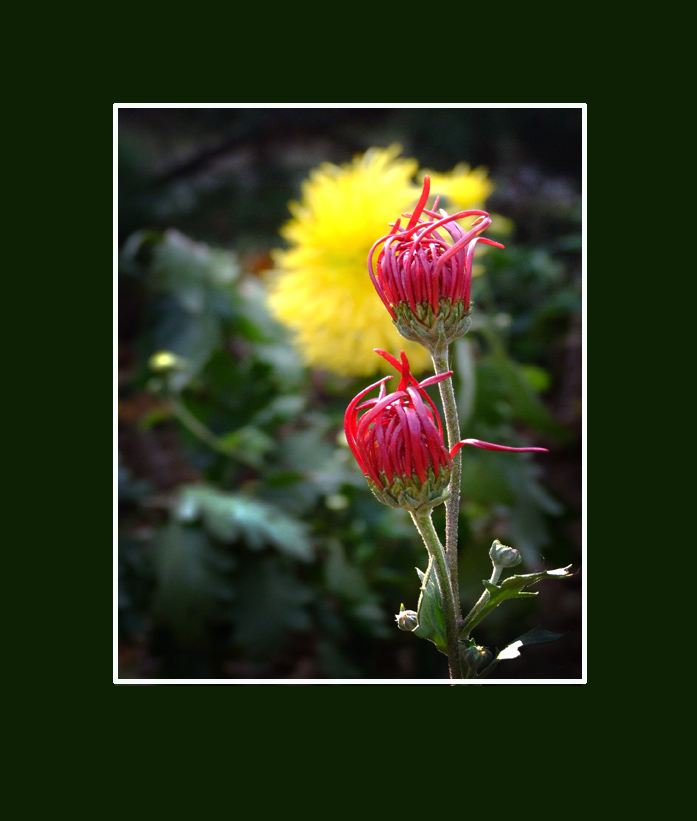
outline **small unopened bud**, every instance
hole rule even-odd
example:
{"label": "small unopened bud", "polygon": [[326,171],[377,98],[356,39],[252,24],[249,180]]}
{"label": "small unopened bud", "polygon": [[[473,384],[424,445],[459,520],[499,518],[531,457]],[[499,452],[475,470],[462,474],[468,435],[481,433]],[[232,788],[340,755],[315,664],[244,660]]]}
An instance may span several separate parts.
{"label": "small unopened bud", "polygon": [[461,656],[462,660],[469,669],[475,671],[479,669],[490,662],[492,658],[492,653],[482,646],[474,645],[461,652]]}
{"label": "small unopened bud", "polygon": [[405,610],[403,604],[401,604],[400,613],[395,616],[397,624],[400,630],[407,631],[414,631],[418,625],[418,617],[416,612],[412,610]]}
{"label": "small unopened bud", "polygon": [[501,544],[499,540],[495,540],[493,543],[489,553],[491,560],[495,567],[504,568],[517,566],[522,561],[522,557],[519,551],[513,548]]}
{"label": "small unopened bud", "polygon": [[151,356],[148,363],[151,369],[158,372],[168,372],[174,370],[181,370],[184,365],[183,359],[170,351],[163,350],[157,352]]}

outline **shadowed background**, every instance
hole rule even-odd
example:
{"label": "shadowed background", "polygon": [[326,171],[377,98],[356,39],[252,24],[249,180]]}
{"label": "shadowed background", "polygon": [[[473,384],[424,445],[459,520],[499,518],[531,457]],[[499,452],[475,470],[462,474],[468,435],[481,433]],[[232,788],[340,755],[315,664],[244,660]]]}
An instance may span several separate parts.
{"label": "shadowed background", "polygon": [[[393,620],[402,602],[415,610],[420,586],[414,567],[426,568],[426,554],[406,512],[388,509],[376,502],[342,440],[343,413],[350,398],[374,379],[309,367],[293,344],[292,334],[270,314],[267,298],[274,271],[273,251],[287,246],[279,231],[290,218],[289,201],[301,199],[303,182],[321,163],[343,164],[372,148],[400,144],[402,157],[415,159],[420,169],[448,172],[459,163],[486,167],[493,189],[485,207],[503,218],[505,250],[485,254],[485,273],[474,279],[475,326],[453,350],[463,436],[542,446],[551,453],[532,457],[465,450],[461,518],[461,591],[465,612],[474,603],[491,571],[487,553],[494,538],[521,550],[526,561],[518,573],[581,563],[581,113],[579,109],[158,109],[119,110],[119,651],[122,678],[439,678],[447,676],[447,661],[431,644],[398,630]],[[565,635],[556,642],[524,648],[520,658],[500,663],[495,678],[580,678],[581,586],[579,573],[567,580],[542,583],[534,600],[504,603],[475,632],[476,641],[498,649],[537,625]],[[442,533],[442,507],[433,518]],[[152,358],[165,350],[176,359]]]}

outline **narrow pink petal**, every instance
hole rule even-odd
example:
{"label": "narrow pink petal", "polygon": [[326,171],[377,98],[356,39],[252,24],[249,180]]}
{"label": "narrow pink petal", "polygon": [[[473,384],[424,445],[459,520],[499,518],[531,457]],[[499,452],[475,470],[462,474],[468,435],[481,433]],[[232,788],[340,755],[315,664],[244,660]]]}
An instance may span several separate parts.
{"label": "narrow pink petal", "polygon": [[454,371],[449,371],[443,373],[434,375],[423,380],[419,383],[419,387],[424,388],[431,385],[436,384],[441,381],[453,375]]}
{"label": "narrow pink petal", "polygon": [[413,408],[406,407],[405,412],[407,418],[415,469],[420,480],[423,484],[426,478],[426,468],[425,449],[421,439],[421,426],[417,415]]}
{"label": "narrow pink petal", "polygon": [[412,472],[412,451],[408,427],[408,423],[404,409],[400,403],[396,403],[394,407],[399,421],[399,432],[404,444],[404,471],[403,476],[409,476]]}
{"label": "narrow pink petal", "polygon": [[408,392],[411,397],[414,404],[414,410],[418,417],[421,424],[422,433],[426,441],[426,445],[431,457],[430,461],[433,464],[435,476],[438,474],[438,465],[442,459],[442,452],[445,447],[442,435],[437,430],[433,420],[429,417],[427,409],[417,391],[409,387]]}
{"label": "narrow pink petal", "polygon": [[345,413],[344,422],[344,428],[349,446],[361,469],[366,473],[365,467],[356,447],[357,421],[357,406],[362,398],[371,390],[379,385],[384,385],[382,384],[393,377],[387,376],[369,386],[359,393],[349,404]]}
{"label": "narrow pink petal", "polygon": [[430,189],[430,179],[429,175],[424,177],[423,189],[416,207],[407,226],[407,229],[412,228],[417,222],[423,210],[428,198]]}
{"label": "narrow pink petal", "polygon": [[387,483],[391,485],[393,478],[393,474],[390,462],[390,457],[389,448],[386,439],[384,426],[379,419],[373,428],[373,432],[376,438],[377,444],[376,456],[378,469],[386,474]]}
{"label": "narrow pink petal", "polygon": [[518,452],[549,452],[547,448],[529,447],[517,448],[490,443],[475,439],[467,439],[459,442],[451,449],[450,454],[452,458],[463,445],[468,445],[487,450],[495,451]]}

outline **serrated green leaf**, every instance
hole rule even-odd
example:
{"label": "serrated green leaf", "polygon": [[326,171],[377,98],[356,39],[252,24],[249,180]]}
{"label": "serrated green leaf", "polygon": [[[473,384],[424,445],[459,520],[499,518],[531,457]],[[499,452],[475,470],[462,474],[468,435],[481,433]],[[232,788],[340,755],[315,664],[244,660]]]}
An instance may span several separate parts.
{"label": "serrated green leaf", "polygon": [[532,585],[545,578],[562,578],[570,576],[569,570],[570,566],[549,571],[541,571],[530,574],[511,576],[501,581],[498,586],[486,580],[482,580],[489,599],[484,602],[469,615],[460,631],[461,637],[467,637],[475,625],[481,621],[496,607],[507,599],[518,598],[528,598],[537,595],[537,592],[524,591],[525,587]]}
{"label": "serrated green leaf", "polygon": [[231,543],[241,540],[252,550],[261,550],[267,547],[274,547],[293,558],[305,561],[312,561],[313,555],[307,527],[301,522],[282,512],[273,505],[238,494],[227,493],[207,486],[192,485],[183,487],[175,514],[180,521],[194,521],[200,519],[208,532],[220,541]]}
{"label": "serrated green leaf", "polygon": [[258,469],[262,467],[264,462],[264,455],[274,448],[275,442],[272,438],[258,428],[250,425],[246,425],[224,435],[219,438],[219,446],[238,461]]}
{"label": "serrated green leaf", "polygon": [[425,573],[416,568],[417,572],[422,583],[421,592],[417,609],[418,627],[412,632],[416,635],[428,640],[435,644],[440,651],[447,655],[447,642],[445,622],[445,617],[443,612],[441,592],[438,586],[432,560],[431,559]]}
{"label": "serrated green leaf", "polygon": [[[187,307],[196,312],[203,310],[205,295],[200,286],[225,286],[235,281],[239,275],[239,266],[235,255],[230,252],[211,248],[207,245],[195,242],[174,229],[165,231],[162,240],[156,248],[153,260],[153,272],[160,280],[166,289],[177,293],[182,299],[182,303],[191,302]],[[187,291],[191,291],[189,296],[183,296]]]}

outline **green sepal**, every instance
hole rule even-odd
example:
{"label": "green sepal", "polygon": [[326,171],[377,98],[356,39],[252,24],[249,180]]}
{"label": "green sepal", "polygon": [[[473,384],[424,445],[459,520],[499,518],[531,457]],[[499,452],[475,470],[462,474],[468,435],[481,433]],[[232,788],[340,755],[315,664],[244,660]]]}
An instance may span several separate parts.
{"label": "green sepal", "polygon": [[473,627],[486,617],[491,611],[506,599],[521,598],[527,598],[537,596],[537,592],[524,591],[523,588],[536,583],[545,578],[565,578],[571,575],[569,571],[570,565],[563,568],[549,571],[540,571],[535,573],[523,575],[516,575],[506,578],[498,586],[486,580],[482,581],[489,596],[488,600],[477,610],[469,616],[460,630],[460,635],[464,637],[468,636]]}
{"label": "green sepal", "polygon": [[395,313],[394,324],[401,335],[430,349],[434,346],[443,342],[447,344],[465,335],[471,326],[471,318],[472,302],[467,307],[462,300],[453,301],[442,296],[439,300],[439,311],[436,316],[432,305],[426,300],[415,304],[416,312],[412,311],[409,303],[400,302],[392,306]]}
{"label": "green sepal", "polygon": [[437,477],[432,465],[428,465],[426,480],[422,484],[417,475],[407,477],[393,476],[392,483],[388,482],[387,477],[384,473],[380,473],[382,488],[373,481],[370,477],[366,476],[369,487],[379,501],[391,507],[415,511],[421,508],[432,508],[446,501],[451,496],[448,487],[451,473],[449,467],[445,465],[440,465]]}
{"label": "green sepal", "polygon": [[416,568],[417,572],[422,583],[421,592],[417,609],[418,625],[413,632],[416,636],[431,641],[443,653],[447,656],[447,642],[445,620],[442,604],[441,592],[437,582],[432,560],[430,560],[425,573]]}

